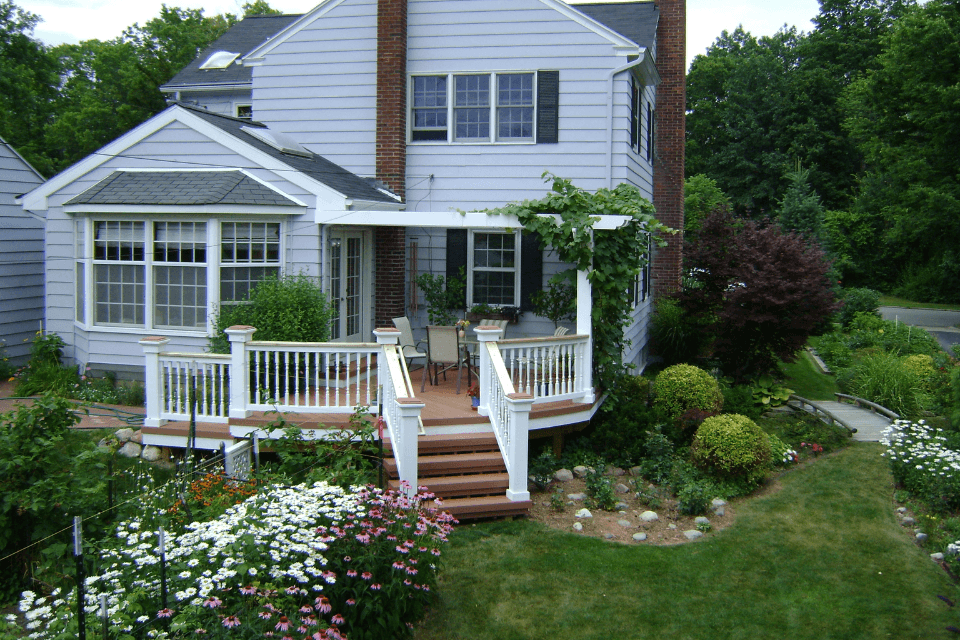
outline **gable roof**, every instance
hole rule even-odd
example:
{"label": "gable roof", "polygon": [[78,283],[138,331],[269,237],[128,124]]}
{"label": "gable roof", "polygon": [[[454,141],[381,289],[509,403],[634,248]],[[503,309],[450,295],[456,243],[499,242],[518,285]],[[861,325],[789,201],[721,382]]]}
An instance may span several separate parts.
{"label": "gable roof", "polygon": [[109,205],[180,205],[189,206],[219,204],[297,206],[301,205],[277,191],[261,183],[239,170],[163,171],[121,170],[114,172],[89,189],[66,202],[64,206],[84,204]]}
{"label": "gable roof", "polygon": [[628,2],[585,4],[572,5],[575,9],[631,40],[641,46],[654,51],[657,26],[659,21],[659,10],[655,3],[650,1],[642,2]]}
{"label": "gable roof", "polygon": [[200,66],[214,53],[220,51],[232,52],[243,56],[272,37],[299,18],[300,14],[270,16],[252,16],[246,17],[231,27],[217,40],[204,50],[192,61],[168,82],[160,87],[161,92],[171,93],[186,88],[192,88],[216,85],[243,85],[252,83],[252,69],[235,62],[222,69],[201,69]]}
{"label": "gable roof", "polygon": [[221,115],[190,105],[178,104],[179,107],[190,111],[216,127],[280,161],[297,171],[333,189],[348,198],[362,200],[395,204],[400,200],[383,188],[378,187],[374,181],[365,179],[316,154],[306,157],[286,153],[241,130],[247,128],[270,130],[267,126],[258,122]]}

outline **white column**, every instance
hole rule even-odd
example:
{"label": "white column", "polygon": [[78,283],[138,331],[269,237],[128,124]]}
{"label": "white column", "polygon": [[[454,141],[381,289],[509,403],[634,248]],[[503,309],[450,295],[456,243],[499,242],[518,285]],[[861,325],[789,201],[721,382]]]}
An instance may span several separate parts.
{"label": "white column", "polygon": [[146,360],[145,367],[145,406],[146,412],[143,426],[152,427],[160,427],[168,421],[160,418],[163,400],[161,389],[162,378],[160,367],[159,355],[171,339],[160,337],[147,337],[138,341],[144,351]]}
{"label": "white column", "polygon": [[579,376],[582,385],[585,390],[585,394],[582,402],[592,404],[596,398],[595,392],[592,382],[592,319],[591,315],[592,309],[592,286],[585,271],[577,271],[577,301],[576,330],[577,334],[587,335],[588,339],[582,357],[578,358]]}
{"label": "white column", "polygon": [[478,340],[479,360],[478,387],[480,391],[478,413],[479,415],[486,416],[490,414],[489,403],[490,392],[489,385],[493,375],[490,359],[487,351],[486,342],[498,342],[503,334],[503,330],[496,326],[490,325],[482,325],[474,328]]}
{"label": "white column", "polygon": [[400,448],[394,443],[393,450],[396,461],[401,482],[406,482],[409,486],[406,490],[409,496],[416,495],[418,488],[418,436],[419,418],[426,403],[416,398],[398,398],[396,402],[401,419],[399,427],[401,435]]}
{"label": "white column", "polygon": [[530,499],[530,494],[528,490],[528,477],[529,417],[534,400],[533,396],[529,394],[512,393],[507,396],[510,412],[510,434],[507,453],[509,476],[509,486],[506,492],[507,498],[511,501],[525,501]]}
{"label": "white column", "polygon": [[246,343],[250,342],[256,330],[253,326],[237,325],[225,329],[231,344],[230,393],[229,417],[240,419],[249,417],[252,412],[247,408],[249,396],[249,360],[247,354]]}

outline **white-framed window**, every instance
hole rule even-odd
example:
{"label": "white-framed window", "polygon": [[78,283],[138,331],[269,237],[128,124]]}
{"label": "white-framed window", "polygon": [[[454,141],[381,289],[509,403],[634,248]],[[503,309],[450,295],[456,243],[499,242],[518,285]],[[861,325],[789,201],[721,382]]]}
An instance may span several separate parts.
{"label": "white-framed window", "polygon": [[631,86],[630,130],[630,146],[639,154],[641,149],[642,111],[643,107],[642,96],[642,89],[635,79],[631,79]]}
{"label": "white-framed window", "polygon": [[489,231],[472,231],[468,236],[468,271],[467,294],[469,306],[484,304],[495,306],[520,306],[520,239],[518,233],[493,232]]}
{"label": "white-framed window", "polygon": [[235,104],[235,117],[246,120],[252,120],[253,116],[252,105],[250,104]]}
{"label": "white-framed window", "polygon": [[[247,299],[251,288],[265,276],[279,275],[281,267],[280,222],[193,220],[104,220],[96,218],[77,222],[77,322],[97,327],[121,327],[203,332],[207,330],[212,302],[235,303]],[[91,240],[84,241],[88,231]]]}
{"label": "white-framed window", "polygon": [[537,133],[535,126],[537,101],[536,72],[480,73],[412,76],[411,81],[411,141],[469,142],[534,142]]}

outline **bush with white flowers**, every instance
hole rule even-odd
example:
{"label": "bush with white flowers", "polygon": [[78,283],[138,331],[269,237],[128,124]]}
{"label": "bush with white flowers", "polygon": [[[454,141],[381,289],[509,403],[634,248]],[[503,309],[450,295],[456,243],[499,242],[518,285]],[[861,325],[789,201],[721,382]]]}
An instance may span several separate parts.
{"label": "bush with white flowers", "polygon": [[[235,638],[288,637],[292,639],[349,637],[354,640],[404,635],[421,616],[436,584],[441,547],[452,527],[452,517],[440,511],[431,494],[408,495],[360,487],[348,489],[318,482],[311,486],[271,487],[235,506],[214,521],[189,523],[182,534],[165,536],[167,602],[161,602],[161,557],[158,532],[144,529],[140,520],[123,522],[101,552],[100,568],[85,580],[88,627],[100,629],[99,615],[101,595],[107,596],[110,637],[122,639],[193,636]],[[45,598],[25,591],[20,602],[30,639],[43,640],[76,636],[75,591],[68,594],[56,592]]]}
{"label": "bush with white flowers", "polygon": [[895,480],[935,509],[946,511],[960,508],[960,452],[949,448],[942,429],[935,429],[921,420],[914,422],[906,420],[897,420],[884,431],[881,441],[887,448],[883,455],[890,460]]}

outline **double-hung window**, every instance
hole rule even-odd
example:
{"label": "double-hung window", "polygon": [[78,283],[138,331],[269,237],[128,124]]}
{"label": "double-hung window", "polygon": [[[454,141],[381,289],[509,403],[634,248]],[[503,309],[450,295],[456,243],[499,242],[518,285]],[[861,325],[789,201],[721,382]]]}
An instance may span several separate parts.
{"label": "double-hung window", "polygon": [[469,268],[468,295],[469,305],[486,304],[493,306],[519,306],[520,285],[519,281],[520,245],[517,233],[487,232],[474,231],[470,234],[468,250]]}
{"label": "double-hung window", "polygon": [[[411,80],[411,141],[472,142],[533,142],[540,138],[545,142],[556,142],[557,72],[551,71],[521,73],[485,73],[414,76]],[[541,120],[541,131],[537,129],[537,120]]]}
{"label": "double-hung window", "polygon": [[[254,285],[265,277],[279,274],[281,265],[280,222],[245,222],[92,220],[87,227],[84,220],[77,223],[77,321],[103,327],[132,327],[189,331],[206,331],[210,311],[209,302],[218,300],[226,304],[245,301]],[[88,246],[84,240],[84,228],[92,231]],[[219,251],[208,249],[219,244]],[[87,286],[91,293],[87,301]]]}

